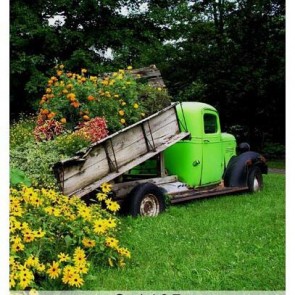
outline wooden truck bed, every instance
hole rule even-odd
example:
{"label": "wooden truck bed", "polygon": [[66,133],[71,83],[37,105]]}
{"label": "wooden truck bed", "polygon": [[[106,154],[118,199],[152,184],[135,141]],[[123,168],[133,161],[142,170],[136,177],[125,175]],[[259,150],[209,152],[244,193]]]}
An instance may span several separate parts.
{"label": "wooden truck bed", "polygon": [[109,182],[138,165],[160,153],[170,146],[189,135],[189,133],[181,132],[176,112],[176,107],[177,103],[173,103],[172,105],[138,122],[91,145],[86,149],[77,153],[74,157],[56,163],[53,168],[62,192],[66,195],[70,196],[74,194],[81,197],[89,193],[99,187],[103,182]]}

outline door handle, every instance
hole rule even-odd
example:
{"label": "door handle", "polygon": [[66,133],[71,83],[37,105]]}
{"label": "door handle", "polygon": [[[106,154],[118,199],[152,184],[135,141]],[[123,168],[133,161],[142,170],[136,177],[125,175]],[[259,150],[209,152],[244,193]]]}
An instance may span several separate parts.
{"label": "door handle", "polygon": [[204,143],[209,143],[210,141],[211,140],[205,139],[204,138]]}
{"label": "door handle", "polygon": [[195,160],[192,164],[195,168],[197,166],[201,163],[200,162],[199,160]]}

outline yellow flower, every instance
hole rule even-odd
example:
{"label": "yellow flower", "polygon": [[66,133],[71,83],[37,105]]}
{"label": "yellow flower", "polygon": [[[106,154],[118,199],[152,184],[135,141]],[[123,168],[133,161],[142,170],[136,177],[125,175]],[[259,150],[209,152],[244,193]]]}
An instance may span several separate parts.
{"label": "yellow flower", "polygon": [[36,195],[37,196],[32,196],[30,199],[31,206],[32,204],[34,207],[38,207],[42,205],[43,204],[43,200],[41,199]]}
{"label": "yellow flower", "polygon": [[127,69],[128,70],[132,70],[132,66],[128,66]]}
{"label": "yellow flower", "polygon": [[25,265],[28,267],[32,266],[33,267],[38,266],[39,264],[39,258],[33,255],[29,255],[31,256],[26,260]]}
{"label": "yellow flower", "polygon": [[131,258],[131,254],[129,250],[125,248],[118,248],[117,250],[120,255],[123,256],[128,257],[126,258]]}
{"label": "yellow flower", "polygon": [[37,272],[44,272],[46,268],[44,264],[43,263],[39,263],[39,265],[35,268],[39,271]]}
{"label": "yellow flower", "polygon": [[86,274],[88,271],[87,265],[85,264],[83,265],[76,266],[76,271],[80,274]]}
{"label": "yellow flower", "polygon": [[21,279],[20,277],[19,285],[23,290],[28,287],[31,282],[31,281],[30,279],[26,277],[22,277]]}
{"label": "yellow flower", "polygon": [[90,220],[91,218],[91,209],[88,207],[84,205],[80,205],[78,208],[78,212],[79,216],[80,216],[86,220]]}
{"label": "yellow flower", "polygon": [[34,241],[35,239],[34,233],[32,232],[24,234],[24,242],[28,243]]}
{"label": "yellow flower", "polygon": [[119,241],[116,239],[112,237],[107,237],[105,241],[106,245],[111,248],[117,248],[118,246]]}
{"label": "yellow flower", "polygon": [[69,280],[68,283],[71,286],[80,287],[84,284],[84,280],[81,278],[79,274],[75,273],[74,273]]}
{"label": "yellow flower", "polygon": [[53,260],[52,265],[49,264],[50,267],[49,268],[46,272],[49,276],[49,277],[53,279],[57,278],[60,274],[61,273],[61,269],[59,267],[59,263],[54,261]]}
{"label": "yellow flower", "polygon": [[125,113],[124,110],[119,110],[119,114],[120,116],[124,116]]}
{"label": "yellow flower", "polygon": [[74,256],[73,258],[75,265],[79,265],[87,263],[86,262],[86,256],[84,250],[79,247],[77,247],[74,252]]}
{"label": "yellow flower", "polygon": [[112,202],[112,201],[107,204],[107,209],[108,209],[113,212],[115,212],[119,210],[120,209],[120,205],[116,202]]}
{"label": "yellow flower", "polygon": [[64,267],[63,271],[63,275],[62,282],[66,284],[67,284],[74,274],[76,272],[74,267],[69,265],[68,265]]}
{"label": "yellow flower", "polygon": [[36,238],[41,238],[45,236],[45,231],[42,231],[42,229],[40,227],[39,230],[34,231],[33,233]]}
{"label": "yellow flower", "polygon": [[74,101],[76,100],[76,95],[74,93],[71,93],[67,94],[67,99],[73,102]]}
{"label": "yellow flower", "polygon": [[95,247],[96,243],[95,240],[94,240],[87,238],[83,238],[82,242],[85,247],[90,248],[91,248]]}
{"label": "yellow flower", "polygon": [[70,260],[70,259],[69,255],[62,252],[58,254],[59,262],[65,262]]}
{"label": "yellow flower", "polygon": [[109,218],[107,221],[107,226],[110,228],[115,228],[117,224],[116,225],[116,220],[112,218]]}
{"label": "yellow flower", "polygon": [[15,275],[11,274],[9,276],[9,288],[11,289],[15,287],[16,286],[16,282],[14,278],[14,276]]}
{"label": "yellow flower", "polygon": [[103,193],[109,193],[111,190],[111,185],[108,183],[102,183],[100,187],[101,188]]}
{"label": "yellow flower", "polygon": [[107,198],[107,194],[103,193],[98,193],[96,196],[99,201],[102,201],[106,199]]}
{"label": "yellow flower", "polygon": [[106,224],[105,220],[101,219],[95,221],[93,227],[93,231],[97,234],[104,234],[102,233],[106,232],[107,228],[107,224]]}
{"label": "yellow flower", "polygon": [[134,103],[133,107],[136,109],[138,109],[139,106],[138,103]]}

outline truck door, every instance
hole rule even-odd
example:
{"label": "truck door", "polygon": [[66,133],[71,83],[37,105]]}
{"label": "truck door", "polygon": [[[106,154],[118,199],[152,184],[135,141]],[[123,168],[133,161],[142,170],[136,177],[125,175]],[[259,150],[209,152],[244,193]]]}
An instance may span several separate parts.
{"label": "truck door", "polygon": [[203,113],[203,122],[204,126],[203,135],[203,151],[202,168],[201,185],[204,185],[216,183],[220,181],[222,177],[224,167],[222,153],[221,132],[220,128],[220,124],[218,114],[214,111],[205,109]]}

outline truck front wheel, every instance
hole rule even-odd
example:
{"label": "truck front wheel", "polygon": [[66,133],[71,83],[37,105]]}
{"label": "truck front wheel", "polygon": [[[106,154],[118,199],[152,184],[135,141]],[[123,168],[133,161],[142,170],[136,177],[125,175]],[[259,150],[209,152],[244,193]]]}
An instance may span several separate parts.
{"label": "truck front wheel", "polygon": [[262,189],[263,185],[263,180],[262,173],[259,167],[255,166],[251,168],[248,175],[248,187],[250,192],[256,192]]}
{"label": "truck front wheel", "polygon": [[128,210],[131,216],[136,216],[138,215],[143,216],[156,216],[165,209],[165,200],[164,195],[160,189],[155,185],[151,183],[145,183],[137,186],[131,191],[129,198]]}

